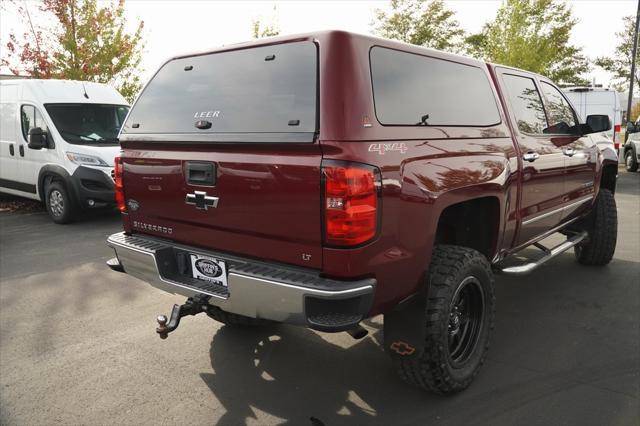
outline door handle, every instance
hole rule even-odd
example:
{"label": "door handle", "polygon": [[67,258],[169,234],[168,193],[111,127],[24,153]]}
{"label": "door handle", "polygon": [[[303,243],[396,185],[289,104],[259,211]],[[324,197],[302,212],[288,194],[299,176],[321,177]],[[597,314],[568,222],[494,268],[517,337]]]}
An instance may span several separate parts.
{"label": "door handle", "polygon": [[21,157],[24,157],[24,145],[21,144],[19,147],[19,152]]}
{"label": "door handle", "polygon": [[563,151],[564,155],[571,157],[576,153],[574,149],[572,148],[568,148]]}
{"label": "door handle", "polygon": [[530,162],[532,162],[538,159],[540,155],[538,153],[534,152],[528,152],[523,155],[523,160]]}
{"label": "door handle", "polygon": [[11,156],[14,156],[15,153],[14,148],[14,144],[10,144],[9,147],[9,151]]}

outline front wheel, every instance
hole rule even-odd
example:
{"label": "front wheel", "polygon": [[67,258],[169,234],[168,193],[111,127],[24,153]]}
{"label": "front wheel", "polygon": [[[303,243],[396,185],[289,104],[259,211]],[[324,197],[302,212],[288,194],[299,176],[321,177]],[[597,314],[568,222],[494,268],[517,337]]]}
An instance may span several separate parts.
{"label": "front wheel", "polygon": [[448,394],[458,392],[468,387],[480,370],[488,349],[490,335],[494,325],[495,309],[494,280],[490,264],[484,256],[475,250],[459,246],[439,245],[434,250],[428,276],[428,297],[425,319],[426,337],[422,354],[411,358],[399,356],[393,357],[401,377],[407,382],[440,394]]}
{"label": "front wheel", "polygon": [[588,238],[586,242],[575,246],[574,251],[577,261],[582,264],[587,265],[595,265],[599,266],[608,264],[613,257],[615,251],[617,240],[617,209],[614,194],[608,189],[601,188],[591,212],[585,221],[585,228],[588,233]]}
{"label": "front wheel", "polygon": [[624,156],[625,162],[625,166],[627,171],[630,172],[635,172],[638,170],[639,166],[638,161],[636,160],[632,149],[628,149]]}
{"label": "front wheel", "polygon": [[74,221],[77,210],[75,202],[65,185],[55,181],[46,186],[45,200],[47,211],[54,222],[60,224],[64,224]]}

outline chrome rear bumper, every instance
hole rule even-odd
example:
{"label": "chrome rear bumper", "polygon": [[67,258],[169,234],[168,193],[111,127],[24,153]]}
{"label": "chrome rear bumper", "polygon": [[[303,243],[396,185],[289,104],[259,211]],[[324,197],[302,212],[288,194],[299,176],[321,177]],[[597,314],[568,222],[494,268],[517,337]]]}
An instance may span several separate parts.
{"label": "chrome rear bumper", "polygon": [[[256,261],[180,245],[147,236],[130,236],[121,232],[110,236],[106,242],[116,251],[117,263],[109,266],[115,270],[119,269],[164,291],[189,297],[201,294],[210,296],[209,303],[225,311],[253,318],[259,318],[307,326],[324,331],[343,331],[351,328],[364,318],[369,310],[375,289],[375,278],[355,281],[341,281],[323,278],[315,271],[283,265]],[[203,255],[225,260],[228,269],[227,288],[192,278],[180,270],[179,257],[186,253]]]}

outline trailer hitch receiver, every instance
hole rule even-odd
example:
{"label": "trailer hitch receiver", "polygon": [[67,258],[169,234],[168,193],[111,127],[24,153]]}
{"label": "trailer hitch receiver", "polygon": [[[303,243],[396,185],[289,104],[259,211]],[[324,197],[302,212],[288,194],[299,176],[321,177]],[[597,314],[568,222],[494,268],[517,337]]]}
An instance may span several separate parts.
{"label": "trailer hitch receiver", "polygon": [[195,315],[199,313],[204,312],[208,309],[208,302],[209,296],[201,296],[189,297],[184,304],[180,305],[174,304],[169,321],[165,315],[159,315],[157,318],[158,326],[156,330],[161,339],[166,339],[169,333],[175,330],[179,326],[181,317],[191,315]]}

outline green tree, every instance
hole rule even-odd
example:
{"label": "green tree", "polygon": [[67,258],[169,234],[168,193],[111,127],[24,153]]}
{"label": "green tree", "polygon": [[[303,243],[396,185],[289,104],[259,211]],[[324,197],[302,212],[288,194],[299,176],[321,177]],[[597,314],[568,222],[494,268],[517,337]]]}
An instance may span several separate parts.
{"label": "green tree", "polygon": [[494,20],[485,24],[481,32],[467,37],[467,52],[486,61],[512,66],[544,75],[559,83],[570,84],[585,84],[589,83],[581,76],[590,69],[588,60],[583,54],[581,48],[569,43],[570,33],[577,22],[573,17],[569,4],[558,0],[506,0],[500,7]]}
{"label": "green tree", "polygon": [[[14,3],[27,30],[22,35],[10,34],[2,64],[8,66],[15,75],[25,75],[35,78],[51,78],[81,80],[113,84],[130,103],[142,87],[139,68],[143,46],[142,36],[143,22],[138,23],[133,34],[125,31],[124,0],[99,5],[97,0],[44,0],[39,6],[40,13],[34,16],[29,12],[27,3]],[[40,26],[40,22],[53,24],[49,26]]]}
{"label": "green tree", "polygon": [[443,0],[390,0],[390,12],[380,9],[375,9],[375,18],[371,25],[377,35],[386,38],[398,40],[416,45],[454,52],[459,51],[464,32],[460,27],[458,22],[454,17],[455,13],[445,7]]}
{"label": "green tree", "polygon": [[263,38],[265,37],[276,36],[280,34],[280,30],[276,28],[274,24],[267,24],[263,26],[259,18],[252,21],[252,35],[254,39]]}
{"label": "green tree", "polygon": [[[636,15],[623,17],[624,30],[616,33],[618,43],[614,55],[610,57],[598,57],[595,62],[596,65],[614,74],[614,84],[618,89],[623,90],[628,89],[631,68],[634,39]],[[636,87],[640,87],[640,67],[637,67],[634,78]],[[640,48],[636,53],[636,64],[640,66]]]}
{"label": "green tree", "polygon": [[255,39],[279,35],[280,31],[276,23],[277,10],[275,4],[273,7],[273,14],[269,19],[269,23],[263,25],[263,24],[260,18],[256,18],[252,21],[252,25],[251,29],[253,38]]}

